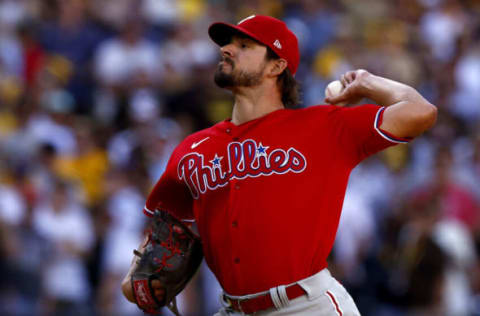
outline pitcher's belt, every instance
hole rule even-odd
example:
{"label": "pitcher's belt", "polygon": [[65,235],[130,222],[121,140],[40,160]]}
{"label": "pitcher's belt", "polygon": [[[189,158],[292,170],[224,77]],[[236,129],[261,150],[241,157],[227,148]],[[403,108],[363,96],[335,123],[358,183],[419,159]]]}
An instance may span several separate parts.
{"label": "pitcher's belt", "polygon": [[[284,302],[285,296],[288,297],[288,300],[292,300],[302,295],[306,294],[305,290],[299,285],[296,283],[291,285],[282,287],[278,287],[270,289],[270,290],[257,295],[251,295],[254,297],[248,298],[236,298],[229,295],[225,294],[224,295],[225,300],[230,304],[232,308],[240,312],[248,314],[252,314],[256,312],[264,310],[280,305],[288,305],[288,302]],[[281,301],[275,305],[274,301],[276,299]],[[277,290],[277,293],[273,292]],[[273,295],[276,298],[272,298]],[[284,291],[284,293],[279,293]]]}

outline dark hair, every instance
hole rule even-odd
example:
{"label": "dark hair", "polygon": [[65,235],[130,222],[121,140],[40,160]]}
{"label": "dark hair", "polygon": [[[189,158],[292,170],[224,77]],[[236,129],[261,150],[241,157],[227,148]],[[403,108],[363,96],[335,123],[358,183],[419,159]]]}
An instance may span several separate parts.
{"label": "dark hair", "polygon": [[[293,108],[299,105],[300,101],[300,95],[299,84],[293,76],[287,67],[277,78],[277,82],[281,91],[282,97],[282,102],[286,108]],[[267,46],[266,60],[272,60],[281,58],[271,49]]]}

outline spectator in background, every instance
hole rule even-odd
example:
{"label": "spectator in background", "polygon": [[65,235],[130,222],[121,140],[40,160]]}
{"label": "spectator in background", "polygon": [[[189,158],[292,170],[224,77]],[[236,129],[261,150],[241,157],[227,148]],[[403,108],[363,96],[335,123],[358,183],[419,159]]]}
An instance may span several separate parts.
{"label": "spectator in background", "polygon": [[32,227],[32,206],[34,201],[25,182],[25,171],[11,164],[6,174],[0,171],[0,270],[3,274],[0,278],[0,315],[15,315],[24,316],[41,314],[42,291],[41,284],[44,259],[48,254],[48,246],[45,239]]}
{"label": "spectator in background", "polygon": [[104,37],[100,29],[91,22],[87,14],[86,0],[58,0],[58,10],[56,19],[52,22],[44,23],[41,32],[41,39],[42,45],[48,53],[53,55],[57,54],[71,63],[74,70],[73,75],[69,80],[67,85],[67,89],[73,96],[76,102],[74,110],[84,113],[90,112],[92,84],[90,61],[99,43]]}
{"label": "spectator in background", "polygon": [[144,196],[138,188],[138,183],[134,182],[137,177],[133,177],[129,174],[125,173],[123,169],[113,169],[107,174],[106,181],[106,189],[109,197],[105,203],[105,209],[110,219],[109,226],[106,228],[104,240],[103,265],[100,269],[103,276],[101,280],[101,288],[103,297],[107,298],[102,310],[107,314],[118,314],[123,315],[137,313],[137,307],[124,300],[117,287],[120,283],[130,264],[132,250],[140,244],[144,229],[145,223],[145,219],[137,216],[138,208],[142,208],[144,204]]}
{"label": "spectator in background", "polygon": [[463,119],[467,123],[469,127],[475,129],[475,125],[480,118],[480,108],[477,102],[472,102],[472,100],[480,100],[480,25],[476,31],[478,33],[472,42],[472,45],[463,53],[455,67],[456,90],[451,97],[451,111]]}
{"label": "spectator in background", "polygon": [[171,0],[146,0],[142,2],[141,10],[143,14],[148,20],[148,21],[154,25],[161,26],[165,27],[176,23],[180,18],[180,8],[179,1]]}
{"label": "spectator in background", "polygon": [[409,249],[411,257],[409,264],[408,283],[406,295],[406,300],[408,303],[408,315],[413,316],[444,315],[468,315],[464,312],[451,314],[443,304],[445,283],[445,273],[447,262],[447,258],[445,254],[439,246],[433,242],[431,238],[427,236],[423,236]]}
{"label": "spectator in background", "polygon": [[142,1],[132,0],[103,0],[101,1],[87,1],[89,8],[89,10],[94,18],[99,21],[104,25],[111,29],[118,30],[122,29],[132,12],[136,12],[136,10]]}
{"label": "spectator in background", "polygon": [[72,191],[72,187],[67,183],[58,180],[51,195],[44,198],[33,211],[33,226],[38,232],[52,247],[52,253],[48,256],[44,273],[43,286],[45,295],[49,303],[48,312],[57,315],[89,315],[91,306],[87,302],[90,292],[85,263],[86,256],[91,249],[95,237],[90,216],[84,207],[76,201]]}
{"label": "spectator in background", "polygon": [[193,71],[196,67],[200,68],[205,65],[213,63],[217,58],[217,52],[209,43],[205,38],[198,37],[195,32],[194,25],[190,25],[176,24],[173,28],[169,40],[163,47],[162,52],[165,57],[164,61],[168,70],[169,78],[173,75],[179,77],[178,80],[192,80]]}
{"label": "spectator in background", "polygon": [[22,46],[23,56],[23,77],[26,87],[30,90],[36,82],[38,74],[42,68],[44,64],[46,58],[44,48],[39,44],[35,30],[35,26],[33,22],[25,21],[19,25],[17,30],[19,39]]}
{"label": "spectator in background", "polygon": [[458,40],[463,33],[465,29],[469,27],[468,23],[469,21],[465,12],[459,2],[454,0],[445,0],[441,1],[437,1],[435,6],[431,11],[427,11],[420,22],[421,34],[424,40],[430,47],[435,62],[444,63],[448,62],[456,54],[457,44],[456,46]]}
{"label": "spectator in background", "polygon": [[26,215],[26,202],[20,193],[15,186],[9,185],[5,183],[0,183],[0,221],[6,225],[13,227],[19,226],[23,222]]}
{"label": "spectator in background", "polygon": [[0,77],[6,77],[8,76],[20,78],[22,73],[23,68],[22,57],[21,51],[22,51],[20,43],[16,37],[12,36],[14,34],[2,32],[0,34]]}
{"label": "spectator in background", "polygon": [[[478,229],[475,223],[478,215],[478,206],[473,194],[461,186],[454,176],[451,150],[442,146],[435,154],[435,163],[430,182],[419,187],[413,187],[413,191],[404,202],[404,208],[395,215],[403,221],[403,226],[399,232],[398,241],[401,263],[398,267],[408,279],[406,286],[407,296],[403,299],[408,305],[410,310],[408,315],[469,315],[473,285],[469,280],[469,276],[474,269],[477,258],[472,232]],[[431,255],[427,258],[429,251]]]}
{"label": "spectator in background", "polygon": [[286,17],[286,22],[292,25],[292,29],[297,31],[300,34],[299,39],[299,44],[302,54],[302,60],[311,61],[319,50],[325,47],[327,43],[331,42],[335,36],[335,32],[340,25],[340,16],[337,10],[337,5],[331,2],[326,1],[302,0],[294,4]]}
{"label": "spectator in background", "polygon": [[73,111],[74,103],[73,98],[65,90],[58,90],[56,91],[45,91],[44,96],[43,105],[47,111],[37,113],[31,116],[25,127],[23,136],[32,143],[32,148],[41,143],[49,143],[53,145],[57,153],[61,156],[73,155],[77,149],[77,144],[74,133],[69,120],[72,116],[71,111]]}
{"label": "spectator in background", "polygon": [[454,220],[459,222],[472,231],[475,231],[480,220],[479,204],[472,191],[462,185],[455,176],[453,165],[453,156],[451,150],[446,147],[441,147],[436,151],[433,175],[430,181],[414,191],[413,196],[414,200],[439,199],[440,202],[438,206],[442,217],[448,220]]}
{"label": "spectator in background", "polygon": [[113,87],[126,88],[135,81],[137,77],[142,77],[150,83],[158,83],[162,78],[163,73],[162,56],[160,54],[159,47],[144,37],[144,26],[140,17],[129,17],[123,26],[119,36],[108,40],[102,43],[99,47],[95,57],[96,75],[102,85],[108,87]]}
{"label": "spectator in background", "polygon": [[129,105],[139,99],[148,101],[154,111],[158,111],[160,101],[154,89],[162,81],[164,73],[163,59],[158,45],[147,39],[144,35],[144,24],[139,16],[130,16],[122,27],[119,35],[102,43],[97,50],[95,57],[95,74],[100,86],[96,93],[94,113],[99,117],[103,117],[106,122],[120,118],[127,119],[126,115]]}
{"label": "spectator in background", "polygon": [[96,133],[102,134],[102,130],[98,129],[92,122],[86,119],[79,119],[75,123],[75,138],[78,145],[75,153],[69,156],[61,157],[56,161],[55,172],[63,179],[67,179],[78,184],[81,190],[82,202],[88,206],[94,205],[104,198],[104,181],[105,175],[108,170],[109,164],[106,151],[101,147],[102,137],[92,137]]}
{"label": "spectator in background", "polygon": [[27,9],[27,5],[26,0],[2,0],[0,3],[0,25],[2,29],[8,32],[14,30],[17,24],[28,16]]}

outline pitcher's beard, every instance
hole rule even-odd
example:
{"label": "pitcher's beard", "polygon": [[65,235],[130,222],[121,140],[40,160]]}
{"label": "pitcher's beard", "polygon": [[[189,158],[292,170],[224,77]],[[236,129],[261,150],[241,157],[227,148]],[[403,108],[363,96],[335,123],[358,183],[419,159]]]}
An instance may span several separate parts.
{"label": "pitcher's beard", "polygon": [[243,71],[237,72],[234,67],[234,63],[229,63],[232,69],[230,73],[226,73],[223,68],[223,64],[221,62],[216,70],[214,77],[214,82],[221,88],[247,87],[255,86],[261,83],[262,78],[262,74],[265,67],[261,67],[263,68],[257,72],[247,73]]}
{"label": "pitcher's beard", "polygon": [[228,74],[224,72],[222,64],[219,64],[215,72],[214,76],[214,80],[215,84],[221,88],[234,87],[234,82],[233,75],[232,73]]}

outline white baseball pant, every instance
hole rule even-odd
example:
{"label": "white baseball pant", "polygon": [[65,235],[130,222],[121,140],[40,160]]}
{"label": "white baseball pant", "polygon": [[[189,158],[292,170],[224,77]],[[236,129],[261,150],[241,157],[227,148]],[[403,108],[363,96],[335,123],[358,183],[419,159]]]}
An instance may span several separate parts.
{"label": "white baseball pant", "polygon": [[[312,276],[297,282],[305,291],[306,295],[301,296],[290,301],[288,305],[277,308],[273,308],[257,312],[249,315],[262,316],[284,316],[288,315],[303,316],[361,316],[353,300],[346,290],[336,279],[332,277],[327,268],[323,270]],[[246,314],[233,310],[227,306],[223,306],[214,316],[238,316]]]}

